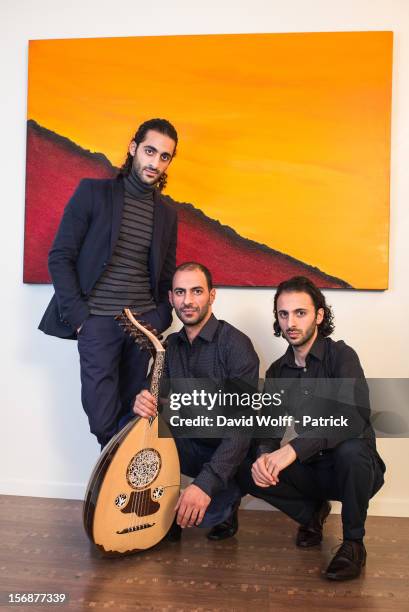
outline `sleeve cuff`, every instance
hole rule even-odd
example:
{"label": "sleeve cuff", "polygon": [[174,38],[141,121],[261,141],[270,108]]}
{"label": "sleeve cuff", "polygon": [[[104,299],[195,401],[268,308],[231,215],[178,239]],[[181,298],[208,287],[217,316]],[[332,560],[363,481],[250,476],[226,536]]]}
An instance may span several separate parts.
{"label": "sleeve cuff", "polygon": [[326,439],[312,439],[308,438],[298,437],[288,442],[293,448],[297,455],[298,460],[302,463],[304,462],[317,453],[326,448]]}
{"label": "sleeve cuff", "polygon": [[262,454],[274,452],[274,451],[279,449],[280,447],[280,440],[278,439],[267,439],[259,443],[256,450],[256,457],[259,458]]}
{"label": "sleeve cuff", "polygon": [[192,484],[194,484],[197,486],[208,495],[212,498],[217,492],[223,488],[221,484],[218,483],[216,478],[210,474],[202,470],[197,477],[193,480]]}

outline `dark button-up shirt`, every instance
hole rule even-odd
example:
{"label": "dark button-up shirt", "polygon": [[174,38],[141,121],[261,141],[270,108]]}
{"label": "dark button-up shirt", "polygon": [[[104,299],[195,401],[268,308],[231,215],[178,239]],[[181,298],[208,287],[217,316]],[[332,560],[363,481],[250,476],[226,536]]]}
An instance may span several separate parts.
{"label": "dark button-up shirt", "polygon": [[[370,415],[369,390],[357,353],[342,340],[336,342],[319,334],[307,355],[305,367],[296,365],[293,348],[290,344],[285,354],[271,365],[266,373],[266,388],[278,388],[291,396],[291,413],[329,415],[335,404],[338,413],[346,412],[354,422],[354,433],[365,439],[369,446],[376,452],[375,434],[369,420]],[[299,460],[303,462],[311,458],[316,454],[335,447],[347,437],[351,437],[351,431],[333,428],[329,436],[323,428],[314,438],[314,431],[295,426],[298,436],[289,442],[296,452]],[[340,399],[335,402],[315,392],[322,379],[338,379],[330,389],[337,390]],[[260,447],[260,452],[269,452],[279,447],[279,440],[272,441],[262,440]],[[283,386],[279,381],[284,379],[290,383],[289,390],[279,388]],[[291,389],[291,378],[295,383]]]}
{"label": "dark button-up shirt", "polygon": [[[169,379],[172,388],[172,379],[205,379],[216,382],[231,380],[245,381],[256,387],[259,373],[259,359],[249,338],[243,333],[225,321],[218,320],[212,315],[193,342],[189,342],[184,327],[180,332],[172,334],[168,337],[165,366],[165,378]],[[211,460],[205,464],[193,482],[210,496],[225,488],[248,451],[250,440],[236,432],[232,432],[229,438],[201,439],[202,443],[216,447]]]}

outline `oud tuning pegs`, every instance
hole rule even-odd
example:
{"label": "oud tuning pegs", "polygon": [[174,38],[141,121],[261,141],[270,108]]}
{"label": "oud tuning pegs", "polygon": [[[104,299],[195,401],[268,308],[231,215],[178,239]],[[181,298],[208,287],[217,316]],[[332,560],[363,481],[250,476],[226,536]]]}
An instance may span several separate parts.
{"label": "oud tuning pegs", "polygon": [[140,313],[131,311],[133,316],[142,327],[144,327],[144,330],[139,329],[133,321],[129,314],[129,312],[125,309],[122,313],[115,316],[115,318],[118,322],[119,326],[123,329],[124,332],[128,333],[131,337],[137,343],[141,350],[146,350],[150,352],[154,358],[155,354],[155,349],[151,341],[147,336],[146,331],[148,331],[154,335],[160,340],[164,337],[149,323],[140,318]]}
{"label": "oud tuning pegs", "polygon": [[151,325],[151,324],[148,323],[144,325],[148,330],[160,339],[162,336],[159,335],[158,330]]}

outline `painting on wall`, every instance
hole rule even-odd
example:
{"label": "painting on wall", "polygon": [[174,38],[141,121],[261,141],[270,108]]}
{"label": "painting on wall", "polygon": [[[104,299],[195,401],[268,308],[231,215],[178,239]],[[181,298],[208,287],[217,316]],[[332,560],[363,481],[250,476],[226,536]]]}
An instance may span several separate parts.
{"label": "painting on wall", "polygon": [[392,58],[392,32],[358,32],[140,37],[30,41],[29,52],[24,282],[48,284],[47,255],[66,203],[82,177],[114,177],[126,157],[127,147],[138,125],[149,118],[162,117],[174,123],[179,135],[178,153],[169,169],[169,178],[165,193],[173,201],[179,217],[178,262],[195,259],[210,267],[217,285],[270,287],[295,274],[305,274],[323,288],[385,289],[388,285],[389,189]]}

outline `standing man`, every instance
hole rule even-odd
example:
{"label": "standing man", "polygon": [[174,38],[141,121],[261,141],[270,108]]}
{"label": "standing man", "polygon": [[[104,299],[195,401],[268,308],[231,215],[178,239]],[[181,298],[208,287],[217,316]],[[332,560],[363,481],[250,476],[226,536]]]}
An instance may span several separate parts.
{"label": "standing man", "polygon": [[[359,576],[367,558],[363,540],[369,499],[382,487],[385,465],[377,452],[374,432],[369,422],[370,409],[368,388],[359,359],[354,350],[342,341],[335,342],[328,337],[334,329],[332,312],[320,290],[306,277],[295,277],[280,284],[274,299],[275,335],[284,337],[289,345],[285,354],[271,365],[266,374],[266,387],[288,387],[283,391],[290,394],[289,412],[296,415],[301,424],[305,415],[330,417],[335,405],[342,409],[353,419],[353,433],[348,434],[340,428],[317,430],[295,425],[298,436],[286,443],[279,440],[264,440],[258,451],[258,457],[250,469],[251,462],[240,470],[241,485],[246,492],[263,499],[280,509],[300,524],[295,544],[303,548],[319,545],[322,539],[323,524],[331,509],[328,500],[333,499],[342,501],[343,543],[327,568],[325,576],[333,580],[345,580]],[[321,379],[343,379],[332,382],[333,388],[342,389],[342,399],[335,403],[326,397],[313,396],[314,385],[320,385]],[[352,394],[345,391],[348,387],[352,382]]]}
{"label": "standing man", "polygon": [[[249,338],[227,322],[216,319],[212,312],[212,307],[216,294],[209,269],[195,261],[179,265],[175,273],[169,299],[183,325],[180,331],[169,336],[166,354],[165,374],[172,388],[172,378],[177,385],[177,379],[205,379],[216,382],[229,381],[257,386],[259,370],[259,360]],[[220,540],[233,536],[238,528],[237,512],[240,502],[241,494],[234,478],[238,467],[246,456],[251,440],[233,431],[228,438],[176,438],[182,473],[194,478],[193,483],[185,488],[178,501],[176,522],[172,528],[168,539],[176,540],[180,538],[180,528],[198,526],[212,528],[207,537],[212,540]],[[153,397],[146,389],[137,395],[134,406],[134,413],[148,419],[156,414],[156,405]]]}
{"label": "standing man", "polygon": [[160,332],[171,324],[171,310],[167,296],[175,266],[177,231],[177,213],[161,194],[167,178],[166,171],[176,153],[178,138],[175,128],[165,119],[153,119],[141,124],[129,146],[127,158],[116,179],[83,179],[66,207],[49,255],[49,269],[55,292],[38,328],[47,334],[63,338],[77,339],[80,358],[83,406],[89,420],[91,430],[103,447],[118,430],[121,418],[130,411],[136,394],[146,376],[149,358],[121,329],[114,317],[126,306],[144,315],[144,319]]}

